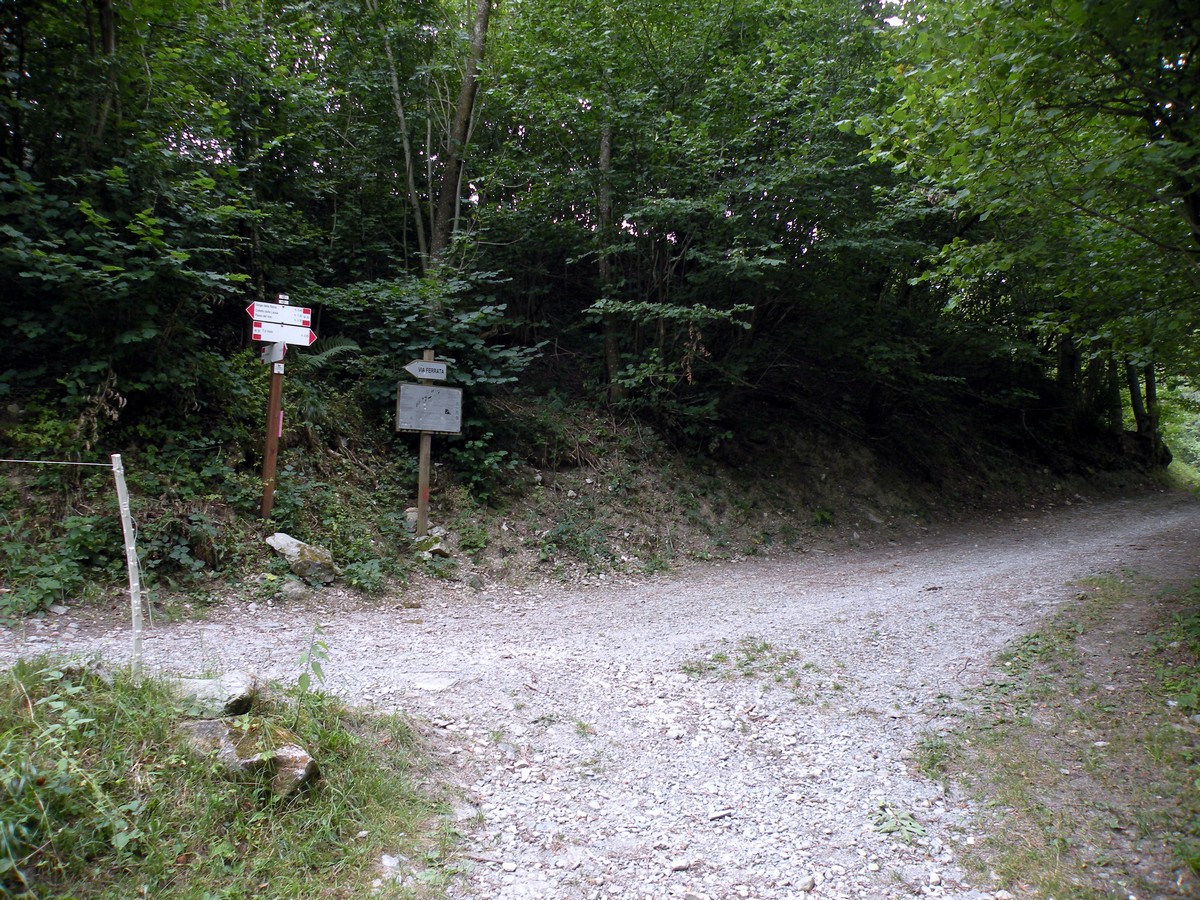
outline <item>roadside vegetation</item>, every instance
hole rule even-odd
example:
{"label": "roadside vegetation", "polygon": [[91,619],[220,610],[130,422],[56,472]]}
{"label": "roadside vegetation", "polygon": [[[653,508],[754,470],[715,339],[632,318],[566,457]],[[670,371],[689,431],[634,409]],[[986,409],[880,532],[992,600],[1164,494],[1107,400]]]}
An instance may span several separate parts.
{"label": "roadside vegetation", "polygon": [[301,690],[279,691],[261,715],[293,731],[320,762],[322,777],[298,796],[285,801],[266,790],[265,775],[234,781],[214,759],[195,756],[175,728],[186,710],[162,683],[152,678],[132,679],[128,670],[102,670],[40,658],[22,662],[0,674],[0,896],[118,898],[170,896],[192,900],[268,898],[423,897],[453,875],[448,853],[455,836],[443,815],[449,803],[429,773],[421,738],[403,718],[349,709],[330,696]]}
{"label": "roadside vegetation", "polygon": [[981,831],[990,836],[977,847],[973,859],[983,880],[1018,896],[1070,898],[1139,897],[1194,897],[1200,888],[1200,583],[1168,587],[1127,572],[1082,584],[1076,602],[1007,649],[986,681],[962,698],[945,698],[941,720],[922,740],[916,759],[920,772],[964,789],[985,810]]}

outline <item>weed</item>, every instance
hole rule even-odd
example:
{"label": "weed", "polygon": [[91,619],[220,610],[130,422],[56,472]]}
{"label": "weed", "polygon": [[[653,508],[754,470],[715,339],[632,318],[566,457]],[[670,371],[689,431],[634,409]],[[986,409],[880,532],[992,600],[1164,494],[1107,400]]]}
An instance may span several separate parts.
{"label": "weed", "polygon": [[603,526],[594,522],[586,524],[571,515],[562,518],[550,529],[543,534],[541,542],[541,561],[551,561],[559,552],[567,552],[583,562],[593,563],[602,558],[611,559],[613,555],[607,544],[607,533]]}
{"label": "weed", "polygon": [[376,593],[382,589],[386,580],[382,560],[375,558],[347,563],[342,569],[344,579],[350,586],[367,593]]}
{"label": "weed", "polygon": [[685,661],[681,667],[682,671],[694,677],[743,678],[768,678],[771,682],[792,690],[796,700],[808,703],[814,702],[815,698],[800,693],[804,680],[803,675],[818,670],[814,664],[808,662],[796,667],[799,654],[796,650],[774,648],[769,642],[757,637],[747,636],[738,640],[731,651],[717,650],[704,659]]}
{"label": "weed", "polygon": [[940,779],[945,775],[950,749],[946,740],[940,735],[932,733],[925,733],[918,743],[916,756],[918,770],[927,777],[933,779]]}
{"label": "weed", "polygon": [[926,835],[925,829],[913,818],[911,814],[887,802],[883,802],[868,816],[878,833],[893,835],[905,843],[911,843],[918,838]]}
{"label": "weed", "polygon": [[291,728],[296,729],[305,700],[308,699],[314,678],[319,684],[324,685],[324,673],[323,664],[328,658],[328,646],[322,637],[323,633],[320,625],[314,625],[313,632],[308,645],[299,660],[301,670],[296,683],[299,696],[296,712],[296,718]]}

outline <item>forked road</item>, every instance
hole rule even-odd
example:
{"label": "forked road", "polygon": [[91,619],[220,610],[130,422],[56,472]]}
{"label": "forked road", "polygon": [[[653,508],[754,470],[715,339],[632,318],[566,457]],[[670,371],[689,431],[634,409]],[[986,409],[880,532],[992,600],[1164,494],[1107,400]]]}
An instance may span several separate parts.
{"label": "forked road", "polygon": [[[209,621],[157,627],[145,640],[146,665],[173,671],[245,670],[291,682],[318,615],[329,647],[326,688],[354,700],[411,712],[454,735],[438,745],[464,786],[459,827],[467,836],[467,873],[452,889],[452,896],[491,898],[790,898],[992,897],[1003,885],[976,882],[959,866],[962,845],[982,839],[968,803],[915,773],[909,760],[923,733],[937,724],[933,701],[979,682],[1000,650],[1078,592],[1077,579],[1096,574],[1133,572],[1168,582],[1200,577],[1200,501],[1180,495],[1157,494],[1125,500],[1087,503],[893,544],[717,565],[675,577],[596,589],[496,588],[480,594],[450,586],[433,586],[420,608],[298,614],[285,608],[216,611]],[[65,637],[0,632],[0,664],[18,652],[101,652],[115,660],[127,654],[127,634],[61,631]],[[876,830],[881,806],[897,823],[916,822],[926,834],[907,845]],[[411,878],[408,862],[380,877]]]}

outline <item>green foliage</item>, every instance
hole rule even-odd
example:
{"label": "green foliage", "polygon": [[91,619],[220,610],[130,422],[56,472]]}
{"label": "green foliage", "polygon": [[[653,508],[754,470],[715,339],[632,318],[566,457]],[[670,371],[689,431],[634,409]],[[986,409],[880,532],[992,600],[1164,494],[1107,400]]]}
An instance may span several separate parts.
{"label": "green foliage", "polygon": [[873,136],[875,157],[920,180],[917,191],[944,196],[962,223],[924,278],[948,286],[951,304],[965,303],[999,279],[1015,301],[1023,293],[1036,303],[1035,323],[1049,333],[1068,336],[1085,350],[1114,351],[1194,369],[1197,362],[1190,337],[1200,316],[1190,284],[1199,233],[1189,197],[1195,193],[1200,133],[1189,99],[1194,89],[1196,23],[1179,19],[1174,2],[1122,3],[934,0],[904,5],[905,26],[892,29],[895,101],[887,110],[860,120],[860,129]]}
{"label": "green foliage", "polygon": [[1160,395],[1162,420],[1165,439],[1177,460],[1187,464],[1194,469],[1200,468],[1200,391],[1189,382],[1180,381],[1168,384],[1166,393]]}
{"label": "green foliage", "polygon": [[613,556],[607,542],[608,537],[605,528],[601,524],[587,521],[581,517],[566,515],[561,518],[541,536],[541,560],[550,562],[561,553],[568,553],[583,562],[594,563],[603,558],[609,558]]}
{"label": "green foliage", "polygon": [[350,586],[367,593],[375,593],[381,590],[387,582],[383,562],[377,558],[369,558],[350,562],[342,567],[343,577]]}
{"label": "green foliage", "polygon": [[472,279],[400,277],[389,281],[362,282],[347,287],[324,289],[312,297],[343,319],[349,333],[365,335],[364,369],[368,374],[368,390],[372,400],[389,409],[393,406],[397,382],[412,380],[403,367],[430,348],[450,364],[450,382],[470,388],[475,396],[491,387],[514,382],[538,351],[533,348],[508,346],[492,339],[509,325],[505,307],[488,294],[490,276],[484,275]]}
{"label": "green foliage", "polygon": [[329,656],[329,648],[323,637],[323,631],[319,625],[314,625],[312,635],[305,650],[299,660],[300,672],[296,682],[296,688],[299,695],[297,705],[296,718],[290,727],[294,730],[297,726],[314,681],[323,686],[325,681],[324,666]]}
{"label": "green foliage", "polygon": [[925,829],[906,811],[886,802],[882,802],[870,815],[870,819],[876,831],[882,834],[892,835],[904,843],[912,843],[917,839],[926,835]]}
{"label": "green foliage", "polygon": [[112,579],[122,571],[122,541],[115,517],[103,515],[68,515],[60,523],[43,525],[31,515],[15,510],[0,521],[0,584],[7,588],[0,596],[0,619],[45,612],[51,605],[72,600],[90,578]]}
{"label": "green foliage", "polygon": [[505,492],[511,492],[513,475],[519,466],[518,461],[512,458],[507,450],[495,446],[494,435],[489,431],[477,437],[465,440],[449,447],[448,455],[461,479],[470,490],[471,494],[481,503],[487,503]]}
{"label": "green foliage", "polygon": [[[321,343],[288,357],[285,445],[274,519],[319,541],[330,533],[352,584],[371,590],[402,570],[386,543],[401,532],[380,508],[356,522],[351,494],[329,474],[392,443],[385,483],[396,504],[412,464],[409,439],[393,435],[394,393],[406,363],[434,349],[465,391],[467,432],[448,451],[456,476],[481,499],[497,502],[518,462],[556,469],[589,464],[591,435],[579,436],[553,396],[599,398],[696,453],[729,453],[733,435],[770,441],[777,426],[852,434],[936,482],[945,468],[992,448],[1069,469],[1079,446],[1118,446],[1111,361],[1195,368],[1196,307],[1188,269],[1196,244],[1187,222],[1199,144],[1188,98],[1193,23],[1173,21],[1168,3],[1052,3],[936,0],[905,4],[906,28],[882,25],[898,9],[873,0],[685,2],[535,0],[494,18],[454,211],[454,242],[438,266],[430,266],[427,223],[442,196],[445,126],[465,68],[461,9],[431,0],[315,4],[127,1],[59,15],[49,3],[0,5],[0,28],[14,64],[0,83],[0,323],[13,338],[0,375],[0,444],[18,458],[92,459],[119,447],[131,465],[147,575],[183,585],[248,562],[246,531],[256,506],[267,374],[247,344],[245,305],[283,291],[313,309]],[[111,516],[74,483],[33,489],[12,509],[34,507],[5,523],[4,604],[30,610],[117,574],[88,547],[58,545],[65,516]],[[1105,85],[1127,71],[1129,91],[1104,107]],[[1169,421],[1184,458],[1192,445]],[[551,393],[543,413],[526,399]]]}

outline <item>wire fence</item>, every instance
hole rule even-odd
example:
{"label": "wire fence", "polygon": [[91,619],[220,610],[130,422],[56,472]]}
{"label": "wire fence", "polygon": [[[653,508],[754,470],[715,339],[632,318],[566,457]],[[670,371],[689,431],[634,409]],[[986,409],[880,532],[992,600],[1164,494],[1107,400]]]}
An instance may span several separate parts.
{"label": "wire fence", "polygon": [[71,461],[45,460],[11,459],[0,458],[0,463],[70,466],[112,468],[112,463],[85,462]]}
{"label": "wire fence", "polygon": [[113,472],[122,527],[130,589],[132,636],[133,644],[131,664],[132,675],[136,678],[140,669],[143,630],[141,584],[142,576],[140,562],[136,550],[136,529],[133,521],[122,461],[119,454],[113,454],[109,463],[50,460],[37,460],[0,458],[0,463],[27,465],[38,465],[109,468]]}

